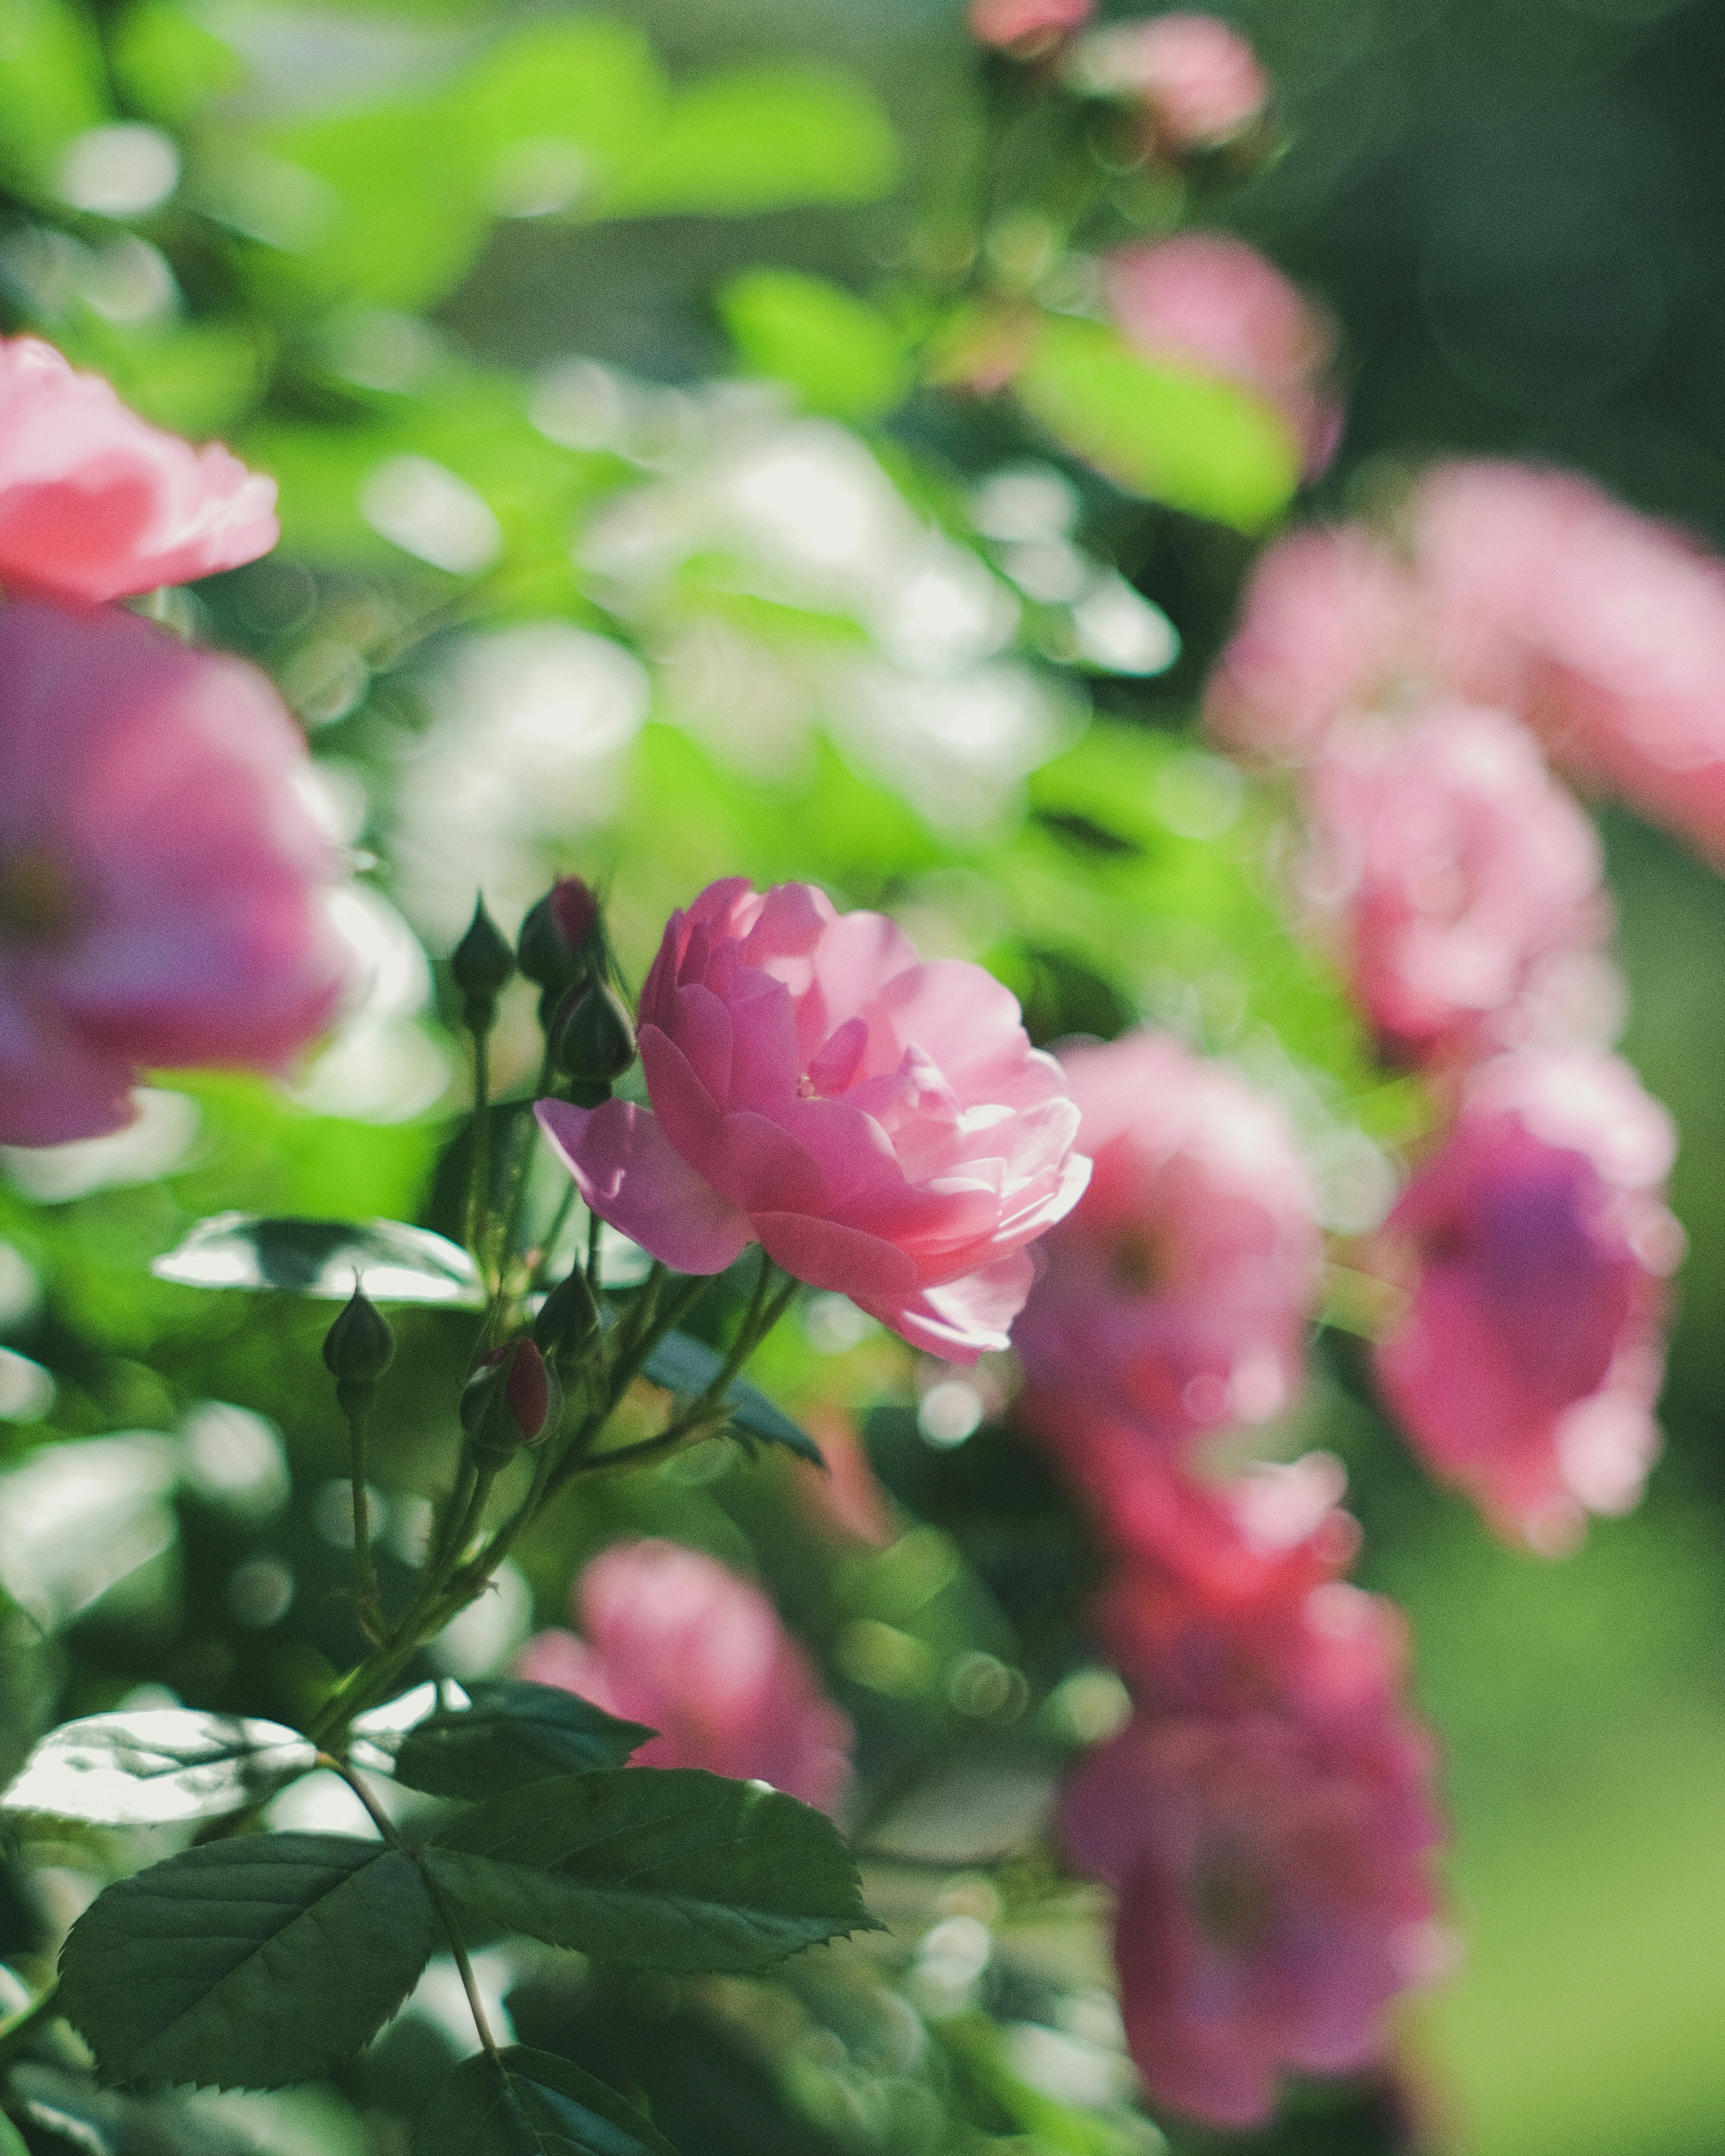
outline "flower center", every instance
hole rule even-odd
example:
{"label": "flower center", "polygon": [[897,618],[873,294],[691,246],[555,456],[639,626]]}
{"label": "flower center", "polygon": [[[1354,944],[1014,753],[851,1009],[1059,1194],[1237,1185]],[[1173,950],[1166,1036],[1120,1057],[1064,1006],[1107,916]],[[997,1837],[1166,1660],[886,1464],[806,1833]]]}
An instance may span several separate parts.
{"label": "flower center", "polygon": [[44,847],[26,845],[0,859],[0,941],[39,946],[54,946],[69,941],[80,925],[81,911],[74,887],[62,862]]}

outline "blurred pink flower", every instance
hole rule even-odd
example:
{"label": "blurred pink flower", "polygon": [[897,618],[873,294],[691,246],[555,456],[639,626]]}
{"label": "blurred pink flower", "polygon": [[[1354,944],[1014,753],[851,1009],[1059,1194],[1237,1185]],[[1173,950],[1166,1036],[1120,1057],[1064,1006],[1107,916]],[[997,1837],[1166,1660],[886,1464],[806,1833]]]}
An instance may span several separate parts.
{"label": "blurred pink flower", "polygon": [[1026,57],[1034,57],[1052,49],[1062,38],[1089,18],[1095,0],[970,0],[967,19],[971,35],[982,44],[998,49],[1009,49]]}
{"label": "blurred pink flower", "polygon": [[1124,249],[1106,259],[1105,293],[1110,311],[1127,340],[1147,358],[1221,377],[1252,392],[1278,409],[1302,450],[1305,476],[1315,477],[1328,465],[1340,439],[1342,408],[1318,386],[1335,351],[1336,332],[1327,314],[1307,299],[1258,251],[1242,241],[1217,234],[1189,233],[1148,245]]}
{"label": "blurred pink flower", "polygon": [[1475,1056],[1489,1047],[1519,1045],[1539,1028],[1543,1002],[1558,1023],[1568,1015],[1563,977],[1592,962],[1612,925],[1600,845],[1591,822],[1550,773],[1532,735],[1503,712],[1440,701],[1398,720],[1374,714],[1344,714],[1327,734],[1304,786],[1312,845],[1300,872],[1302,891],[1338,941],[1357,994],[1388,1053],[1410,1064]]}
{"label": "blurred pink flower", "polygon": [[74,372],[57,351],[31,338],[0,341],[0,583],[9,588],[87,603],[102,602],[232,568],[269,552],[279,537],[274,480],[253,475],[219,444],[197,451],[177,437],[152,428],[126,408],[105,379]]}
{"label": "blurred pink flower", "polygon": [[634,1756],[642,1765],[698,1768],[734,1778],[760,1779],[821,1810],[835,1810],[849,1781],[851,1725],[824,1694],[813,1663],[785,1630],[768,1596],[711,1557],[666,1541],[646,1540],[612,1546],[586,1566],[571,1599],[586,1636],[549,1630],[529,1642],[516,1662],[519,1676],[578,1693],[609,1713],[648,1725],[660,1732]]}
{"label": "blurred pink flower", "polygon": [[1250,44],[1239,33],[1211,15],[1177,11],[1098,31],[1084,37],[1073,51],[1070,72],[1081,87],[1094,93],[1133,99],[1147,107],[1161,141],[1171,150],[1214,147],[1235,136],[1261,115],[1270,99],[1270,84]]}
{"label": "blurred pink flower", "polygon": [[1124,1415],[1153,1439],[1172,1442],[1237,1421],[1261,1422],[1281,1411],[1297,1391],[1303,1370],[1306,1323],[1316,1295],[1320,1250],[1314,1193],[1280,1110],[1225,1066],[1196,1057],[1172,1037],[1141,1032],[1066,1051],[1062,1065],[1081,1116],[1077,1142],[1094,1158],[1091,1185],[1073,1211],[1044,1239],[1040,1275],[1012,1333],[1029,1384],[1028,1415],[1045,1393]]}
{"label": "blurred pink flower", "polygon": [[786,1270],[812,1285],[843,1293],[915,1345],[965,1363],[1006,1343],[1006,1328],[1028,1293],[1034,1268],[1025,1246],[1072,1208],[1087,1182],[1090,1164],[1072,1151],[1079,1116],[1054,1060],[1029,1049],[1013,997],[980,968],[955,960],[923,963],[892,921],[870,912],[839,916],[818,889],[793,883],[761,894],[734,878],[712,885],[670,921],[640,998],[639,1041],[651,1111],[614,1099],[590,1111],[552,1101],[539,1104],[539,1119],[593,1209],[669,1265],[694,1275],[720,1271],[756,1238]]}
{"label": "blurred pink flower", "polygon": [[1244,594],[1235,629],[1206,688],[1205,716],[1211,732],[1230,748],[1297,762],[1316,752],[1329,725],[1344,710],[1372,706],[1392,696],[1409,675],[1419,674],[1420,594],[1408,571],[1363,526],[1301,531],[1276,542],[1260,557]]}
{"label": "blurred pink flower", "polygon": [[1062,1833],[1077,1862],[1119,1890],[1114,1943],[1128,2047],[1153,2099],[1213,2125],[1244,2129],[1272,2115],[1281,2074],[1356,2071],[1379,2053],[1382,2011],[1399,1992],[1432,1971],[1440,1938],[1429,1861],[1443,1833],[1430,1792],[1433,1751],[1423,1731],[1395,1712],[1341,1722],[1307,1722],[1271,1713],[1134,1719],[1119,1737],[1085,1758],[1066,1786],[1060,1809]]}
{"label": "blurred pink flower", "polygon": [[1376,1348],[1377,1376],[1389,1406],[1434,1473],[1467,1491],[1500,1532],[1547,1554],[1574,1546],[1589,1512],[1619,1513],[1634,1507],[1660,1444],[1653,1413],[1662,1372],[1663,1282],[1681,1256],[1681,1234],[1661,1196],[1676,1141],[1669,1116],[1620,1060],[1597,1055],[1527,1052],[1497,1058],[1471,1073],[1455,1127],[1405,1191],[1383,1232],[1391,1253],[1407,1253],[1413,1269],[1409,1306]]}
{"label": "blurred pink flower", "polygon": [[322,896],[336,863],[295,788],[309,768],[301,737],[265,678],[239,661],[196,650],[126,612],[69,612],[43,602],[20,601],[0,609],[0,764],[7,780],[0,798],[0,1142],[39,1145],[113,1132],[132,1120],[130,1086],[147,1070],[202,1064],[280,1068],[329,1023],[343,986],[349,955],[329,927]]}

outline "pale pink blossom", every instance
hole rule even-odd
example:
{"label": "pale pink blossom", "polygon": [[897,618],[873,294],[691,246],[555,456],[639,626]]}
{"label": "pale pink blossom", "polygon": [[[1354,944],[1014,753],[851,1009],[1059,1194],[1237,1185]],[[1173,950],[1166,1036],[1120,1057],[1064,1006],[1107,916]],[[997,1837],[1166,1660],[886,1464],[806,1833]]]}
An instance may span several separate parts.
{"label": "pale pink blossom", "polygon": [[1105,294],[1110,311],[1127,341],[1151,361],[1189,367],[1237,383],[1277,409],[1302,450],[1304,474],[1314,478],[1327,465],[1339,441],[1343,417],[1340,407],[1322,388],[1322,378],[1334,355],[1337,333],[1330,319],[1254,248],[1227,235],[1194,232],[1113,254],[1104,264]]}
{"label": "pale pink blossom", "polygon": [[1137,1031],[1111,1044],[1075,1046],[1063,1055],[1063,1069],[1081,1114],[1078,1142],[1094,1159],[1089,1190],[1043,1242],[1041,1273],[1012,1335],[1034,1397],[1052,1393],[1122,1415],[1153,1439],[1170,1443],[1235,1422],[1262,1423],[1287,1406],[1301,1383],[1307,1322],[1317,1293],[1320,1251],[1314,1191],[1280,1109],[1231,1070],[1194,1055],[1172,1037]]}
{"label": "pale pink blossom", "polygon": [[811,1660],[787,1632],[768,1596],[709,1556],[664,1540],[614,1544],[588,1563],[575,1585],[571,1605],[584,1635],[550,1630],[528,1643],[516,1665],[520,1676],[578,1693],[606,1712],[660,1732],[634,1756],[641,1765],[697,1768],[737,1779],[759,1779],[822,1810],[835,1809],[849,1782],[851,1725],[825,1695]]}
{"label": "pale pink blossom", "polygon": [[1612,923],[1601,849],[1593,824],[1549,772],[1534,738],[1514,719],[1494,711],[1442,701],[1396,719],[1377,714],[1344,714],[1331,727],[1303,787],[1312,845],[1299,875],[1302,893],[1340,952],[1358,999],[1388,1055],[1411,1064],[1474,1057],[1491,1047],[1519,1044],[1565,1013],[1564,978],[1596,957]]}
{"label": "pale pink blossom", "polygon": [[693,1275],[721,1270],[754,1239],[791,1275],[845,1295],[914,1344],[957,1361],[1001,1347],[1033,1277],[1028,1245],[1073,1207],[1088,1179],[1089,1163],[1072,1150],[1079,1116],[1054,1059],[1029,1049],[1013,997],[980,968],[956,960],[923,963],[891,921],[868,911],[841,916],[818,889],[784,884],[763,895],[735,878],[712,885],[670,922],[641,995],[639,1035],[650,1110],[614,1099],[591,1111],[553,1101],[539,1104],[539,1119],[594,1211],[670,1266]]}
{"label": "pale pink blossom", "polygon": [[1471,1073],[1455,1127],[1404,1194],[1383,1231],[1390,1252],[1410,1267],[1411,1300],[1376,1349],[1377,1378],[1389,1407],[1432,1471],[1469,1492],[1499,1531],[1545,1553],[1572,1547],[1589,1512],[1620,1513],[1634,1507],[1660,1444],[1653,1410],[1661,1378],[1665,1280],[1681,1255],[1681,1233],[1662,1202],[1662,1183],[1676,1144],[1670,1118],[1620,1060],[1594,1055],[1526,1051],[1495,1059]]}
{"label": "pale pink blossom", "polygon": [[331,1020],[347,974],[345,948],[328,927],[324,891],[337,864],[296,789],[310,770],[300,736],[265,678],[239,660],[198,651],[131,614],[19,601],[1,608],[0,803],[0,1141],[33,1145],[99,1135],[131,1121],[131,1086],[150,1069],[217,1064],[280,1069]]}
{"label": "pale pink blossom", "polygon": [[1074,49],[1070,72],[1081,87],[1096,94],[1132,99],[1147,108],[1161,141],[1172,150],[1214,147],[1236,136],[1261,116],[1270,99],[1270,84],[1250,44],[1239,33],[1211,15],[1177,11],[1101,30],[1086,36]]}
{"label": "pale pink blossom", "polygon": [[1034,57],[1050,49],[1091,15],[1095,0],[970,0],[967,18],[969,31],[977,42],[993,48],[1009,49],[1024,57]]}
{"label": "pale pink blossom", "polygon": [[1060,1825],[1075,1860],[1118,1890],[1114,1946],[1128,2048],[1153,2101],[1219,2127],[1248,2128],[1271,2117],[1281,2075],[1355,2072],[1379,2056],[1384,2009],[1433,1966],[1438,1901],[1428,1867],[1442,1832],[1430,1789],[1434,1757],[1425,1732],[1391,1709],[1355,1719],[1306,1721],[1276,1713],[1134,1717],[1122,1735],[1083,1760],[1062,1794]]}
{"label": "pale pink blossom", "polygon": [[95,603],[233,568],[269,552],[279,537],[274,480],[250,474],[227,449],[213,443],[199,450],[144,422],[121,403],[110,385],[99,377],[74,372],[57,351],[32,338],[0,341],[0,583],[9,589]]}
{"label": "pale pink blossom", "polygon": [[1205,689],[1205,719],[1214,736],[1230,748],[1296,762],[1316,752],[1327,728],[1342,711],[1394,702],[1405,683],[1422,675],[1420,592],[1406,567],[1363,525],[1302,530],[1276,542],[1260,557],[1244,593],[1236,626]]}

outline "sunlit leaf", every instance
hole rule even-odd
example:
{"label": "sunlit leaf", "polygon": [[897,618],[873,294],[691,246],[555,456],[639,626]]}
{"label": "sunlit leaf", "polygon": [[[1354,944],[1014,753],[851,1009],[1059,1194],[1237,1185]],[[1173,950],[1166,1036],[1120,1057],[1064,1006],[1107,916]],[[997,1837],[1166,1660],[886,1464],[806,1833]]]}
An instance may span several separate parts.
{"label": "sunlit leaf", "polygon": [[508,1928],[610,1961],[676,1972],[751,1970],[769,1965],[811,1944],[875,1924],[861,1902],[855,1867],[836,1830],[822,1814],[762,1784],[730,1780],[696,1770],[632,1768],[536,1783],[467,1812],[441,1830],[424,1856],[436,1878],[458,1899]]}
{"label": "sunlit leaf", "polygon": [[543,17],[516,26],[473,65],[461,86],[461,112],[483,168],[487,199],[493,208],[519,214],[562,208],[608,182],[658,132],[668,100],[667,89],[649,44],[635,26],[599,16]]}
{"label": "sunlit leaf", "polygon": [[151,1261],[157,1277],[193,1286],[284,1290],[327,1299],[348,1299],[358,1274],[371,1301],[476,1306],[484,1300],[470,1258],[458,1245],[428,1230],[388,1219],[362,1223],[265,1217],[234,1213],[218,1215],[199,1223],[176,1249]]}
{"label": "sunlit leaf", "polygon": [[589,209],[598,215],[721,214],[765,210],[804,203],[872,201],[888,192],[897,181],[898,151],[887,118],[867,89],[848,76],[809,63],[771,63],[712,76],[678,95],[657,137]]}
{"label": "sunlit leaf", "polygon": [[413,1726],[395,1753],[396,1779],[429,1794],[468,1799],[485,1799],[551,1777],[619,1766],[655,1732],[642,1725],[615,1718],[576,1694],[522,1680],[476,1682],[470,1686],[470,1707],[435,1712]]}
{"label": "sunlit leaf", "polygon": [[110,120],[100,46],[84,13],[66,0],[7,0],[0,41],[0,170],[33,193],[51,192],[60,155],[74,136]]}
{"label": "sunlit leaf", "polygon": [[719,309],[726,327],[749,371],[787,382],[807,408],[852,420],[873,417],[896,408],[908,388],[909,371],[901,340],[890,322],[876,310],[828,280],[762,267],[732,279],[719,294]]}
{"label": "sunlit leaf", "polygon": [[437,2092],[423,2118],[413,2143],[413,2156],[675,2156],[670,2146],[647,2120],[614,2090],[565,2060],[525,2047],[511,2046],[492,2058],[481,2054],[465,2061]]}
{"label": "sunlit leaf", "polygon": [[437,1922],[424,1881],[412,1858],[384,1845],[340,1835],[290,1833],[228,1840],[195,1847],[106,1889],[74,1926],[61,1955],[59,2006],[90,2045],[105,2079],[156,2085],[188,2082],[231,2087],[275,2088],[325,2074],[355,2054],[399,2005],[432,1953]]}
{"label": "sunlit leaf", "polygon": [[1274,408],[1233,382],[1140,357],[1112,328],[1085,319],[1055,317],[1047,319],[1013,386],[1027,410],[1065,446],[1127,490],[1255,532],[1266,524],[1291,499],[1299,479],[1300,450],[1291,430]]}
{"label": "sunlit leaf", "polygon": [[67,1624],[123,1579],[173,1546],[177,1526],[169,1499],[179,1476],[178,1453],[173,1442],[163,1435],[141,1432],[106,1438],[43,1444],[0,1476],[0,1585],[46,1631]]}
{"label": "sunlit leaf", "polygon": [[[824,1465],[815,1441],[757,1388],[744,1379],[734,1378],[722,1398],[728,1421],[747,1435],[783,1446],[814,1466]],[[725,1358],[717,1350],[675,1330],[656,1342],[644,1365],[644,1374],[652,1381],[683,1397],[694,1399],[705,1392],[723,1370]]]}
{"label": "sunlit leaf", "polygon": [[110,59],[116,79],[135,110],[168,126],[181,126],[213,97],[238,89],[244,72],[236,53],[207,27],[169,0],[137,0],[121,15],[111,33]]}
{"label": "sunlit leaf", "polygon": [[139,1825],[218,1816],[260,1801],[316,1763],[316,1748],[282,1724],[178,1708],[112,1712],[85,1718],[58,1727],[35,1748],[21,1774],[0,1798],[0,1808],[116,1825]]}

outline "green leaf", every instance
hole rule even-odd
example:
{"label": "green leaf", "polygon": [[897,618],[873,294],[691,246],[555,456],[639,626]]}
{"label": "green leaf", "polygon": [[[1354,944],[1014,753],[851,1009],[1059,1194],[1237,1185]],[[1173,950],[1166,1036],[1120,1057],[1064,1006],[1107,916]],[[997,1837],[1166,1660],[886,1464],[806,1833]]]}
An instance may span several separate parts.
{"label": "green leaf", "polygon": [[726,1779],[698,1770],[634,1768],[538,1783],[506,1795],[453,1820],[424,1853],[433,1874],[452,1896],[512,1929],[609,1961],[678,1972],[755,1970],[843,1933],[878,1928],[861,1902],[855,1869],[835,1828],[822,1814],[762,1784]]}
{"label": "green leaf", "polygon": [[[815,1441],[756,1387],[745,1379],[735,1378],[722,1398],[731,1423],[747,1435],[783,1446],[811,1465],[825,1466]],[[675,1331],[666,1333],[655,1346],[643,1368],[651,1381],[682,1397],[694,1399],[704,1393],[722,1371],[725,1358],[711,1347]]]}
{"label": "green leaf", "polygon": [[562,2058],[525,2047],[511,2046],[491,2058],[481,2053],[464,2061],[441,2087],[424,2116],[413,2140],[413,2156],[675,2156],[670,2146],[639,2112],[611,2088]]}
{"label": "green leaf", "polygon": [[388,1845],[335,1835],[284,1834],[198,1845],[106,1889],[73,1928],[60,1957],[60,2008],[90,2043],[107,2081],[275,2088],[327,2073],[357,2051],[398,2006],[431,1954],[438,1928],[429,1897],[414,1861]]}
{"label": "green leaf", "polygon": [[52,193],[60,155],[74,136],[110,121],[100,45],[84,13],[64,0],[7,0],[0,26],[0,173],[32,193]]}
{"label": "green leaf", "polygon": [[136,110],[170,126],[181,126],[213,97],[239,89],[244,72],[238,56],[228,44],[169,0],[137,0],[118,19],[110,37],[110,63],[116,80]]}
{"label": "green leaf", "polygon": [[634,26],[598,16],[540,18],[511,30],[470,69],[465,76],[461,105],[492,208],[514,213],[562,207],[607,184],[660,131],[669,94],[649,43]]}
{"label": "green leaf", "polygon": [[373,1302],[418,1302],[454,1306],[478,1306],[484,1300],[470,1258],[458,1245],[428,1230],[382,1219],[362,1224],[228,1213],[201,1221],[174,1250],[152,1260],[151,1270],[157,1277],[186,1286],[274,1289],[345,1301],[352,1295],[357,1272]]}
{"label": "green leaf", "polygon": [[484,1799],[552,1777],[620,1766],[656,1732],[641,1725],[614,1717],[574,1693],[519,1679],[475,1683],[468,1687],[472,1704],[465,1709],[439,1710],[415,1725],[402,1740],[395,1758],[396,1779],[428,1794],[472,1799]]}
{"label": "green leaf", "polygon": [[902,342],[892,325],[874,308],[827,280],[768,268],[750,270],[731,280],[719,294],[718,306],[726,326],[750,372],[789,383],[807,408],[852,421],[891,412],[901,402],[909,387],[910,373]]}
{"label": "green leaf", "polygon": [[742,213],[810,203],[872,201],[889,192],[898,179],[898,151],[890,125],[871,93],[850,77],[815,64],[785,61],[726,72],[691,87],[675,99],[662,131],[614,185],[602,191],[588,213],[603,216]]}
{"label": "green leaf", "polygon": [[315,1746],[278,1723],[182,1709],[157,1709],[98,1715],[65,1724],[43,1739],[0,1801],[0,1809],[116,1825],[140,1825],[218,1816],[261,1801],[283,1784],[311,1769],[317,1758]]}
{"label": "green leaf", "polygon": [[1045,322],[1029,359],[1014,377],[1014,389],[1028,411],[1065,445],[1124,489],[1252,532],[1264,526],[1286,506],[1299,480],[1300,451],[1291,431],[1273,407],[1236,384],[1192,370],[1153,363],[1138,356],[1114,330],[1095,321],[1052,316]]}

